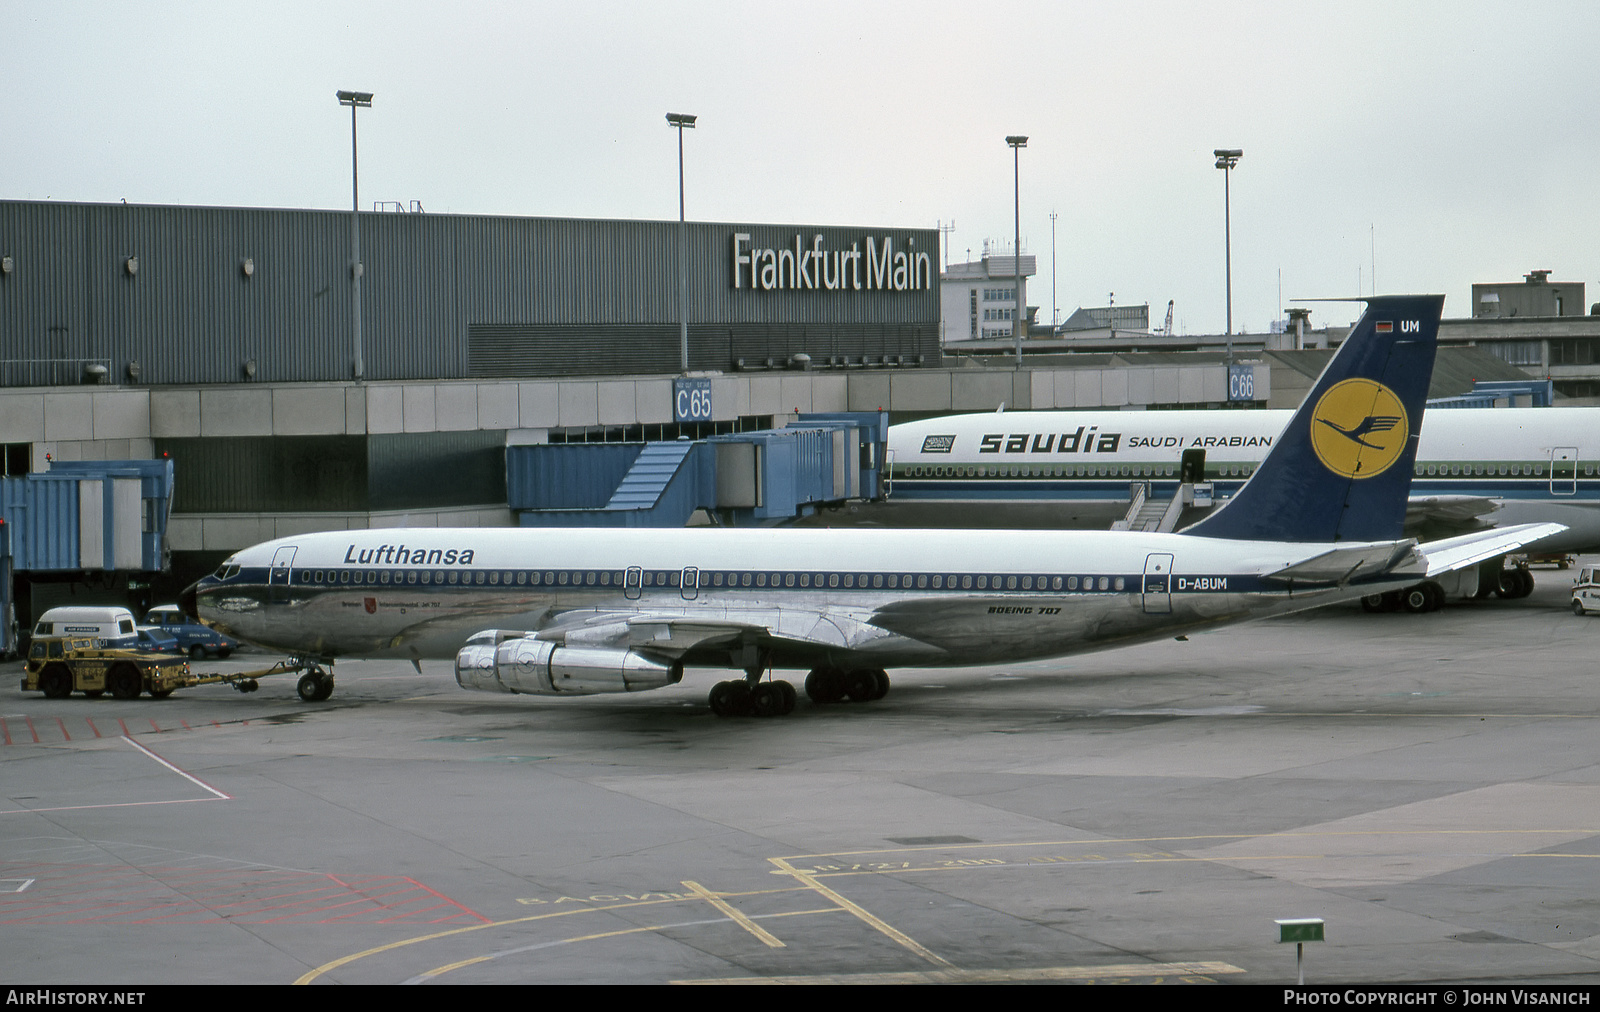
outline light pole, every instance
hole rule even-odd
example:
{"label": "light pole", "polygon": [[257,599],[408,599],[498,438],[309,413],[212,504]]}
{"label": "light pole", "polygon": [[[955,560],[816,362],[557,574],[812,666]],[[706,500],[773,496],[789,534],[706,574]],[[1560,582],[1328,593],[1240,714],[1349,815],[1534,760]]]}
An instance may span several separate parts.
{"label": "light pole", "polygon": [[670,126],[678,130],[680,205],[679,247],[678,253],[679,295],[678,301],[680,332],[680,355],[681,371],[686,373],[689,368],[687,325],[687,257],[684,188],[683,131],[694,128],[697,117],[689,114],[667,113],[666,120]]}
{"label": "light pole", "polygon": [[360,254],[359,237],[359,203],[356,114],[357,108],[371,108],[373,93],[346,91],[341,90],[336,93],[340,105],[350,107],[352,120],[352,216],[351,221],[352,297],[353,371],[355,381],[360,384],[364,379],[364,365],[361,320],[360,284],[363,271]]}
{"label": "light pole", "polygon": [[1216,158],[1215,167],[1224,171],[1225,187],[1225,250],[1227,315],[1228,357],[1230,365],[1232,361],[1231,335],[1232,331],[1231,312],[1231,232],[1230,179],[1232,170],[1242,156],[1242,149],[1216,149],[1213,154]]}
{"label": "light pole", "polygon": [[1014,150],[1014,203],[1015,217],[1014,276],[1016,305],[1013,329],[1015,350],[1019,370],[1022,363],[1022,338],[1026,320],[1020,260],[1020,149],[1026,147],[1028,138],[1023,135],[1012,135],[1005,138],[1008,145]]}

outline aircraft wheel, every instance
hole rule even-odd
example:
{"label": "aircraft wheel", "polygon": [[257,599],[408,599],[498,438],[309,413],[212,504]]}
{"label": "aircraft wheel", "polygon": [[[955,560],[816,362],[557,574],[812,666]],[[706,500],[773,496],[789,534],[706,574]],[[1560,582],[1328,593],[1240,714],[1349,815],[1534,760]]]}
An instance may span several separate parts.
{"label": "aircraft wheel", "polygon": [[1402,592],[1402,603],[1406,611],[1413,614],[1420,614],[1431,610],[1432,597],[1427,591],[1424,585],[1418,585],[1408,588]]}
{"label": "aircraft wheel", "polygon": [[839,702],[844,696],[844,672],[836,668],[818,668],[812,670],[807,676],[804,686],[807,696],[814,702],[820,704],[829,704]]}
{"label": "aircraft wheel", "polygon": [[112,695],[119,700],[130,700],[138,697],[142,689],[142,679],[138,671],[132,665],[122,664],[112,669],[107,678],[107,686]]}
{"label": "aircraft wheel", "polygon": [[1423,584],[1431,599],[1431,604],[1428,610],[1432,611],[1440,609],[1447,603],[1448,595],[1438,583],[1430,581]]}
{"label": "aircraft wheel", "polygon": [[64,665],[53,664],[46,667],[39,677],[39,686],[46,698],[55,699],[65,698],[72,693],[73,682],[70,672]]}
{"label": "aircraft wheel", "polygon": [[750,692],[750,709],[758,717],[778,716],[785,712],[784,707],[786,696],[776,683],[767,682],[756,685]]}
{"label": "aircraft wheel", "polygon": [[334,688],[333,677],[317,669],[302,676],[297,683],[296,691],[302,700],[308,702],[317,702],[326,700],[331,696]]}
{"label": "aircraft wheel", "polygon": [[1534,580],[1531,574],[1519,568],[1514,568],[1502,571],[1498,587],[1498,594],[1503,599],[1516,599],[1526,597],[1534,590]]}
{"label": "aircraft wheel", "polygon": [[740,716],[750,714],[752,707],[752,694],[745,681],[729,680],[715,684],[709,694],[709,704],[714,714],[720,717]]}
{"label": "aircraft wheel", "polygon": [[878,685],[873,669],[853,669],[846,676],[844,681],[845,691],[852,702],[864,702],[877,698]]}
{"label": "aircraft wheel", "polygon": [[876,683],[874,695],[870,698],[874,701],[880,700],[886,696],[890,688],[890,680],[887,672],[882,669],[873,669],[872,673]]}
{"label": "aircraft wheel", "polygon": [[772,683],[782,695],[781,715],[787,715],[793,711],[797,702],[797,693],[793,685],[784,679]]}

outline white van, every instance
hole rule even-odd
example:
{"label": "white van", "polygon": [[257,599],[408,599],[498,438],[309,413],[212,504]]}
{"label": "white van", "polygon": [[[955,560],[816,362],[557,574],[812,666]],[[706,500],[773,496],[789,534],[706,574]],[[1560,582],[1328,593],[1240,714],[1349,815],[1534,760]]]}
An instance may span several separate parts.
{"label": "white van", "polygon": [[137,639],[134,616],[127,608],[104,606],[66,606],[48,609],[40,618],[33,631],[33,637],[66,636],[91,636],[101,639],[106,647],[135,646]]}
{"label": "white van", "polygon": [[1587,611],[1600,611],[1600,567],[1586,567],[1581,570],[1571,595],[1571,606],[1574,614],[1582,616]]}

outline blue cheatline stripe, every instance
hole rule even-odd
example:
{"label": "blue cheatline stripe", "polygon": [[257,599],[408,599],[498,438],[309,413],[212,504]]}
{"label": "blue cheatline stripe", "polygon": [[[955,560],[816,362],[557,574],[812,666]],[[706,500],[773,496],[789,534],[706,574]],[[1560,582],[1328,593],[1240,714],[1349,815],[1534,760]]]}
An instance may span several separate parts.
{"label": "blue cheatline stripe", "polygon": [[[839,591],[852,592],[910,591],[957,596],[974,594],[1123,594],[1144,592],[1144,573],[1050,573],[827,571],[697,569],[699,580],[692,589],[737,592]],[[447,570],[326,568],[293,570],[285,588],[366,592],[393,590],[483,591],[513,589],[608,591],[624,589],[627,569],[536,570],[496,569]],[[1252,574],[1208,573],[1173,573],[1171,577],[1174,593],[1262,593],[1283,591],[1287,585]],[[682,570],[641,570],[641,582],[626,589],[656,593],[681,591]],[[216,587],[242,587],[266,585],[268,569],[246,569]]]}

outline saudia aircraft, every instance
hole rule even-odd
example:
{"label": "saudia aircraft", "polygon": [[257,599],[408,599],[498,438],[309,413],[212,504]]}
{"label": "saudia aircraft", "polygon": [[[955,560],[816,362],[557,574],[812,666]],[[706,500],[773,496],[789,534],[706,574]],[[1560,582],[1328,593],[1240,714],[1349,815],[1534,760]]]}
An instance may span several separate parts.
{"label": "saudia aircraft", "polygon": [[241,551],[184,593],[186,609],[233,636],[296,655],[314,667],[299,686],[305,698],[327,698],[333,678],[322,666],[341,658],[454,659],[457,682],[468,689],[556,696],[651,689],[679,682],[686,665],[742,669],[744,676],[716,683],[709,695],[716,714],[786,714],[796,703],[794,686],[766,675],[771,669],[809,669],[804,688],[813,702],[880,699],[890,688],[886,669],[901,666],[962,666],[1052,657],[1109,648],[1337,602],[1403,585],[1506,552],[1558,529],[1554,524],[1498,529],[1422,545],[1400,536],[1443,296],[1385,296],[1369,298],[1362,318],[1256,472],[1226,507],[1181,534],[1096,531],[427,529],[318,533],[281,539]]}
{"label": "saudia aircraft", "polygon": [[[1204,478],[1222,496],[1236,490],[1257,469],[1293,414],[1277,410],[1221,411],[1192,410],[1127,412],[1103,411],[993,412],[940,417],[891,426],[892,496],[873,507],[869,520],[907,526],[936,519],[940,526],[1106,526],[1126,512],[1130,482],[1150,482],[1153,496],[1170,497],[1180,479],[1184,453],[1204,452]],[[1600,408],[1511,408],[1429,412],[1412,467],[1410,521],[1444,531],[1453,523],[1474,527],[1548,521],[1566,524],[1568,529],[1530,547],[1541,552],[1600,551],[1600,456],[1594,443]],[[1379,437],[1377,421],[1366,419],[1370,435],[1358,426],[1344,433],[1350,440],[1371,442]]]}
{"label": "saudia aircraft", "polygon": [[[847,519],[890,526],[1023,527],[1107,527],[1128,511],[1130,484],[1147,482],[1153,499],[1170,499],[1184,473],[1184,457],[1204,453],[1203,473],[1189,478],[1212,483],[1219,498],[1234,492],[1258,468],[1290,420],[1290,411],[1058,411],[994,412],[940,417],[892,426],[889,437],[893,493],[885,500],[858,506]],[[1538,522],[1563,523],[1565,530],[1523,547],[1532,552],[1559,553],[1600,551],[1600,453],[1595,445],[1600,410],[1592,407],[1430,411],[1413,461],[1406,533],[1436,538],[1489,527]],[[1354,442],[1380,441],[1386,421],[1369,418],[1347,430],[1332,428]],[[1517,596],[1532,589],[1527,573],[1506,569],[1505,578],[1520,577],[1518,588],[1491,588]]]}

